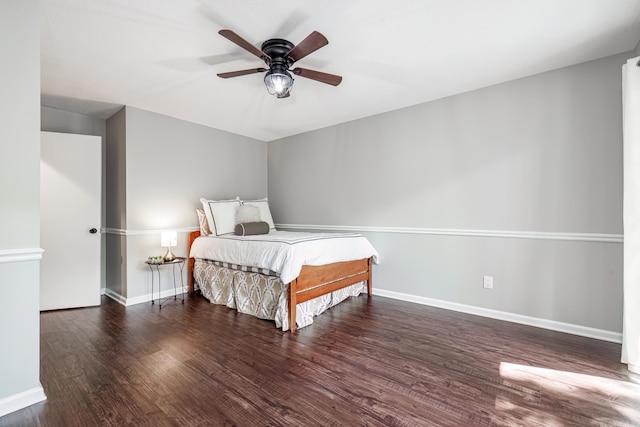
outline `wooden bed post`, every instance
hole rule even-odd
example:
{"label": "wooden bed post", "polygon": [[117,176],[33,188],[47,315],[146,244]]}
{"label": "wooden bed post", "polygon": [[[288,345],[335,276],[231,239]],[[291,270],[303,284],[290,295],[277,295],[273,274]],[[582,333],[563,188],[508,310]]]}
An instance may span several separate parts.
{"label": "wooden bed post", "polygon": [[368,260],[368,264],[367,283],[367,292],[369,297],[373,296],[372,295],[372,271],[373,259],[371,256]]}
{"label": "wooden bed post", "polygon": [[293,332],[296,330],[296,319],[297,297],[297,279],[294,279],[289,285],[289,303],[288,307],[289,311],[289,321],[290,331]]}
{"label": "wooden bed post", "polygon": [[187,264],[187,268],[188,290],[190,294],[194,292],[194,278],[193,273],[194,269],[195,259],[188,257],[193,243],[196,238],[200,236],[200,231],[194,231],[189,233],[188,240],[188,247],[187,258],[188,256]]}

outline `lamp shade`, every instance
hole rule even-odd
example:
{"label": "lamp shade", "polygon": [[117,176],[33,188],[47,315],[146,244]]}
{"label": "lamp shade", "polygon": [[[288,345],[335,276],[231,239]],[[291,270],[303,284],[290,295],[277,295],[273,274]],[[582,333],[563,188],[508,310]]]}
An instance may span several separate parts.
{"label": "lamp shade", "polygon": [[165,232],[161,232],[161,246],[164,247],[170,247],[177,246],[177,232],[175,231],[163,231]]}

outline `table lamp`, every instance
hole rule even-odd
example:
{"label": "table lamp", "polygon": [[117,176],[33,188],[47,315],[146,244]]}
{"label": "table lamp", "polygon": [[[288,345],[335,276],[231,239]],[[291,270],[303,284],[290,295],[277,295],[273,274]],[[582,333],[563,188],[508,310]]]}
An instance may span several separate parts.
{"label": "table lamp", "polygon": [[161,234],[161,247],[167,247],[167,251],[163,258],[163,262],[170,262],[176,259],[176,256],[171,252],[171,247],[177,246],[177,231],[162,231]]}

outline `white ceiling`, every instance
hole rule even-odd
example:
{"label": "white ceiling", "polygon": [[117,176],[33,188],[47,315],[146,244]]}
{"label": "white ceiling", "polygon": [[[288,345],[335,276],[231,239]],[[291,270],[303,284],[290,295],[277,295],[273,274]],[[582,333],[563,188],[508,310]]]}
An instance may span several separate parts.
{"label": "white ceiling", "polygon": [[[124,104],[262,140],[268,141],[424,102],[569,65],[632,50],[640,38],[640,0],[288,0],[41,0],[41,85],[43,105],[106,118]],[[315,29],[325,35],[330,43],[294,65],[344,76],[341,86],[335,87],[297,76],[290,98],[278,99],[266,92],[262,73],[222,80],[215,73],[265,66],[260,60],[216,33],[223,28],[229,28],[258,47],[268,38],[284,38],[296,44]]]}

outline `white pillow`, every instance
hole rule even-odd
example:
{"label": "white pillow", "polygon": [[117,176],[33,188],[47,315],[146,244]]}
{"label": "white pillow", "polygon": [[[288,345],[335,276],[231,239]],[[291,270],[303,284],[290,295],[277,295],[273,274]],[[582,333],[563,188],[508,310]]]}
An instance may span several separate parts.
{"label": "white pillow", "polygon": [[248,201],[243,201],[242,203],[243,205],[254,206],[258,207],[260,211],[260,220],[268,223],[270,229],[275,229],[274,221],[273,220],[268,203],[268,199],[266,198],[264,199]]}
{"label": "white pillow", "polygon": [[259,222],[261,221],[260,211],[260,207],[245,204],[241,204],[237,211],[236,220],[236,224]]}
{"label": "white pillow", "polygon": [[237,210],[240,206],[240,202],[238,199],[234,200],[223,200],[219,201],[200,198],[211,232],[217,236],[225,234],[232,234],[234,233]]}
{"label": "white pillow", "polygon": [[207,218],[206,217],[204,209],[200,208],[197,208],[196,210],[198,218],[199,226],[200,230],[200,234],[204,236],[212,234],[209,227]]}

